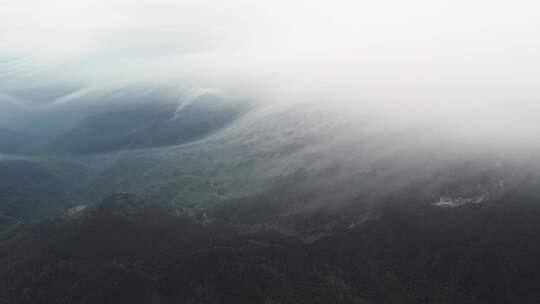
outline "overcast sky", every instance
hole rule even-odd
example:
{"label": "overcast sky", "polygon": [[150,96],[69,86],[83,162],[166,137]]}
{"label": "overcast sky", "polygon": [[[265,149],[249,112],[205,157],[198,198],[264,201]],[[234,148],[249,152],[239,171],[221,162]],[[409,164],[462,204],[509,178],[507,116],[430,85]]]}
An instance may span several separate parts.
{"label": "overcast sky", "polygon": [[179,83],[208,88],[240,90],[262,99],[285,101],[323,99],[332,102],[340,101],[362,106],[372,104],[392,115],[408,115],[414,119],[432,122],[439,120],[493,133],[526,134],[526,139],[540,131],[540,4],[536,1],[514,0],[470,1],[413,0],[409,1],[279,0],[135,0],[0,0],[0,94],[37,86],[59,86],[72,83],[85,87],[118,86],[128,83]]}

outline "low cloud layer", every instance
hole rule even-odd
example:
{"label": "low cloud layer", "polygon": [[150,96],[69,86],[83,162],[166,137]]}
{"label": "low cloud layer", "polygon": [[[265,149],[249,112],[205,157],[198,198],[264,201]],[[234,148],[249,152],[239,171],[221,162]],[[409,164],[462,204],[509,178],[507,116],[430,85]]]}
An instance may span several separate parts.
{"label": "low cloud layer", "polygon": [[323,102],[376,113],[388,127],[415,126],[438,128],[458,137],[495,143],[502,145],[533,146],[540,144],[537,133],[540,128],[540,77],[540,40],[537,36],[539,5],[533,1],[391,1],[364,2],[352,1],[265,1],[241,0],[223,1],[115,0],[107,1],[65,0],[51,1],[21,0],[3,4],[0,11],[0,101],[24,104],[30,106],[77,101],[97,92],[115,90],[134,85],[222,90],[272,103]]}

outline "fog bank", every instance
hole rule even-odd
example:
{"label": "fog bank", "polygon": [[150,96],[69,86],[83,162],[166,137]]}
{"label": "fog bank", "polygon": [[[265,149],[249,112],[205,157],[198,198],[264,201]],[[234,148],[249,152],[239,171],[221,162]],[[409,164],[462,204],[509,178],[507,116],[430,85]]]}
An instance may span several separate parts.
{"label": "fog bank", "polygon": [[310,105],[315,102],[359,113],[385,128],[436,129],[439,135],[493,147],[526,149],[540,147],[540,140],[536,134],[540,127],[540,79],[537,72],[540,67],[540,41],[537,37],[539,5],[533,1],[407,1],[379,1],[375,3],[359,3],[355,1],[260,1],[236,0],[221,2],[207,0],[109,1],[62,0],[54,1],[23,0],[3,4],[0,13],[0,101],[6,109],[2,117],[9,116],[8,103],[29,108],[52,107],[71,102],[94,100],[106,102],[109,95],[127,88],[164,87],[181,97],[188,90],[210,90],[252,99],[274,106]]}

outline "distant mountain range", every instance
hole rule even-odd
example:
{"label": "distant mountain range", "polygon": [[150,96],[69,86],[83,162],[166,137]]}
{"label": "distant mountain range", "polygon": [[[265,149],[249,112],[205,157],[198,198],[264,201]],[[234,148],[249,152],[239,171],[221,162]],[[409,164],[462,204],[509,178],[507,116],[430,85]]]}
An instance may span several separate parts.
{"label": "distant mountain range", "polygon": [[346,107],[258,105],[206,91],[183,100],[117,100],[108,104],[63,104],[26,113],[36,120],[8,125],[0,134],[3,151],[0,160],[0,303],[314,303],[537,303],[540,296],[536,287],[540,280],[539,247],[536,241],[540,236],[540,165],[534,157],[525,157],[469,146],[445,137],[434,129],[386,128],[364,113],[359,114]]}
{"label": "distant mountain range", "polygon": [[11,129],[5,128],[0,128],[0,154],[12,154],[23,153],[31,144],[31,138],[25,134]]}
{"label": "distant mountain range", "polygon": [[68,131],[56,138],[47,145],[46,150],[75,154],[105,152],[126,149],[149,148],[154,147],[178,145],[202,138],[218,130],[233,121],[247,110],[246,104],[229,102],[218,95],[205,95],[196,98],[185,104],[175,102],[163,103],[149,103],[128,109],[91,116],[80,121]]}
{"label": "distant mountain range", "polygon": [[[109,104],[85,103],[70,104],[33,109],[19,108],[29,121],[19,121],[17,125],[4,121],[8,125],[26,130],[28,134],[8,128],[0,128],[0,179],[4,180],[0,194],[0,214],[25,218],[35,218],[61,214],[77,202],[91,203],[107,195],[95,191],[96,176],[104,176],[101,170],[107,170],[106,164],[111,164],[124,153],[142,149],[175,146],[197,141],[209,136],[230,124],[250,110],[251,106],[247,102],[230,100],[215,93],[206,93],[193,96],[183,102],[175,101],[135,100],[131,102],[125,100],[125,96]],[[53,131],[60,126],[64,126],[62,131]],[[101,152],[100,160],[87,159],[97,157]],[[79,116],[85,112],[87,116]],[[49,120],[53,126],[48,125]]]}

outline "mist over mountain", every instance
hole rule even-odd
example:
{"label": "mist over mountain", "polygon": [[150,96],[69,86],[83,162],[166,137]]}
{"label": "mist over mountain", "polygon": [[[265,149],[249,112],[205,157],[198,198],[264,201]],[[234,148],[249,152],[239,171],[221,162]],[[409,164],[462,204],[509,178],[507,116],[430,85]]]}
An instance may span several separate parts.
{"label": "mist over mountain", "polygon": [[31,140],[26,134],[9,129],[5,128],[0,128],[0,141],[2,144],[1,153],[16,153],[24,151],[30,144]]}
{"label": "mist over mountain", "polygon": [[47,303],[180,303],[217,304],[240,303],[359,303],[363,304],[402,303],[539,303],[540,173],[539,40],[538,4],[532,1],[424,1],[361,3],[346,1],[181,0],[40,1],[20,0],[0,7],[0,304]]}

